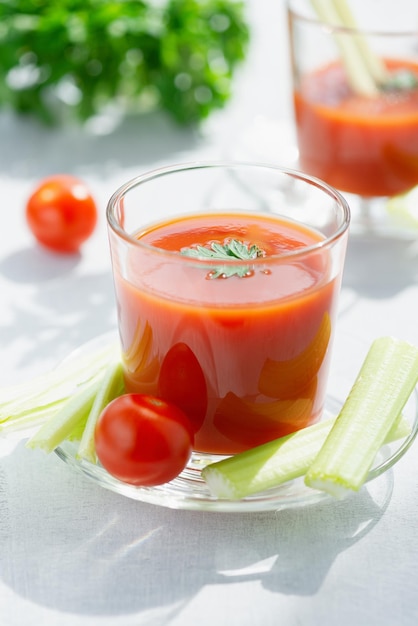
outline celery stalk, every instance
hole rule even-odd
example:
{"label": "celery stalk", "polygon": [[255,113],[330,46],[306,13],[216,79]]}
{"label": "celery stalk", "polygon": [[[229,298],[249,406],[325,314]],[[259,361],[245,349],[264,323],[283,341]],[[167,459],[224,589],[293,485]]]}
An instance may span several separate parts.
{"label": "celery stalk", "polygon": [[364,482],[376,455],[418,381],[418,348],[406,342],[389,337],[374,340],[351,390],[325,442],[305,476],[306,485],[329,493],[337,498],[341,498],[354,491],[358,491]]}
{"label": "celery stalk", "polygon": [[94,381],[96,377],[104,371],[109,361],[117,352],[116,344],[100,349],[91,354],[75,356],[58,367],[27,382],[0,389],[0,434],[7,434],[33,427],[37,427],[51,418],[57,411],[61,409],[69,398],[86,384]]}
{"label": "celery stalk", "polygon": [[[386,78],[385,69],[379,58],[372,53],[364,36],[359,34],[355,37],[348,35],[344,32],[336,32],[334,38],[340,50],[341,58],[346,70],[348,80],[353,90],[361,95],[372,97],[379,93],[378,85]],[[311,0],[312,5],[319,18],[327,23],[342,27],[355,28],[356,24],[353,16],[345,0]]]}
{"label": "celery stalk", "polygon": [[[337,418],[331,418],[321,422],[223,460],[207,465],[201,473],[211,492],[218,498],[239,499],[270,488],[278,486],[288,481],[304,475],[314,460]],[[394,441],[409,435],[410,429],[408,421],[400,416],[388,434],[386,442]]]}
{"label": "celery stalk", "polygon": [[124,389],[124,384],[122,364],[119,361],[110,363],[105,373],[95,398],[86,423],[80,442],[77,453],[77,457],[87,460],[93,463],[97,463],[97,456],[95,451],[94,438],[94,434],[97,421],[104,408],[108,404],[115,398],[123,393]]}
{"label": "celery stalk", "polygon": [[[370,48],[366,38],[364,35],[359,33],[354,40],[363,61],[370,74],[377,85],[380,85],[384,83],[388,80],[388,73],[384,63]],[[340,17],[342,25],[351,29],[358,30],[358,26],[347,0],[333,0],[335,8]]]}
{"label": "celery stalk", "polygon": [[63,406],[52,418],[42,425],[40,429],[27,441],[26,446],[33,449],[39,448],[48,453],[52,452],[64,439],[68,438],[76,427],[82,420],[86,420],[102,382],[101,378],[98,379],[84,387],[71,397]]}
{"label": "celery stalk", "polygon": [[64,399],[56,400],[47,405],[38,407],[31,407],[26,411],[12,414],[2,423],[0,423],[0,436],[5,436],[16,433],[20,433],[20,437],[24,438],[47,421],[52,418],[55,413],[64,405],[68,398]]}

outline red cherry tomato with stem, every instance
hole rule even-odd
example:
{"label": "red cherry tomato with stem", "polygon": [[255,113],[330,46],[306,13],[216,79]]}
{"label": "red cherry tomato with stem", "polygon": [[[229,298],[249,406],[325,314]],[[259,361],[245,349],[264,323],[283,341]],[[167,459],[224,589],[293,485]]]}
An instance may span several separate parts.
{"label": "red cherry tomato with stem", "polygon": [[41,181],[29,198],[26,205],[26,217],[28,225],[38,242],[57,253],[73,253],[78,252],[80,247],[90,236],[94,230],[97,220],[97,208],[94,200],[85,183],[76,177],[62,174],[49,177]]}
{"label": "red cherry tomato with stem", "polygon": [[124,482],[139,486],[154,486],[168,482],[178,476],[185,467],[190,457],[192,450],[193,432],[189,421],[181,409],[156,397],[142,394],[124,394],[111,402],[102,412],[97,423],[95,433],[95,445],[98,458],[105,469],[113,476]]}

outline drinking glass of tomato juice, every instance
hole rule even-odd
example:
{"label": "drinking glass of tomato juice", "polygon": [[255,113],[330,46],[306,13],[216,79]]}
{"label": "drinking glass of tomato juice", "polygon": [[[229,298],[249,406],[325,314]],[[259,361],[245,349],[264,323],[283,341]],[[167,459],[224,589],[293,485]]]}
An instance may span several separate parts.
{"label": "drinking glass of tomato juice", "polygon": [[321,418],[326,393],[328,369],[350,217],[348,204],[336,190],[314,178],[273,166],[241,163],[196,163],[168,167],[138,176],[117,190],[108,203],[107,216],[126,391],[156,395],[182,408],[193,426],[195,456],[201,461],[211,455],[230,455],[299,429]]}
{"label": "drinking glass of tomato juice", "polygon": [[288,0],[289,35],[293,82],[293,96],[299,155],[299,166],[303,171],[319,177],[343,192],[353,194],[362,199],[362,203],[350,200],[354,218],[356,205],[370,208],[373,203],[381,207],[383,198],[403,194],[418,184],[418,2],[409,0]]}

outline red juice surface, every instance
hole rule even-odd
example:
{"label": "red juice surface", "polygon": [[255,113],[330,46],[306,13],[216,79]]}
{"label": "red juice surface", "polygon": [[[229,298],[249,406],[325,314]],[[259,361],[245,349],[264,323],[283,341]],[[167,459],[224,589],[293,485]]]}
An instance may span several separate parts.
{"label": "red juice surface", "polygon": [[[348,85],[342,67],[338,64],[332,64],[304,77],[294,95],[295,109],[300,157],[300,167],[307,172],[324,180],[338,189],[367,197],[378,196],[391,196],[407,191],[418,183],[418,88],[383,92],[376,97],[364,97],[354,94]],[[402,61],[386,60],[389,71],[408,69],[418,77],[418,65]]]}
{"label": "red juice surface", "polygon": [[[160,224],[137,236],[141,241],[153,247],[171,251],[175,254],[152,254],[141,246],[132,246],[122,275],[116,266],[114,276],[127,391],[156,394],[181,406],[192,420],[195,432],[194,449],[201,452],[232,454],[304,427],[319,417],[323,407],[329,356],[329,347],[339,280],[331,277],[329,251],[322,249],[313,253],[273,262],[270,256],[315,244],[323,238],[317,232],[274,217],[234,213],[188,217]],[[267,255],[253,263],[247,277],[210,278],[210,269],[174,252],[183,248],[215,241],[223,244],[231,239],[258,245]]]}

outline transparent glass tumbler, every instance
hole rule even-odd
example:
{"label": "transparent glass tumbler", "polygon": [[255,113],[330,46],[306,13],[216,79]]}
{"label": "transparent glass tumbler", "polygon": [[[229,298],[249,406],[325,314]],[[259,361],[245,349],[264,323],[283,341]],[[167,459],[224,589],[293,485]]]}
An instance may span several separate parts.
{"label": "transparent glass tumbler", "polygon": [[[418,3],[407,0],[356,0],[327,2],[304,0],[288,0],[289,39],[293,81],[293,97],[300,169],[325,181],[349,196],[353,217],[353,226],[363,229],[387,232],[390,227],[385,210],[387,199],[405,193],[418,184]],[[348,7],[350,16],[343,14]]]}
{"label": "transparent glass tumbler", "polygon": [[194,163],[162,168],[139,176],[116,191],[108,203],[107,216],[123,365],[127,391],[155,395],[178,405],[188,416],[195,432],[192,465],[235,453],[296,430],[319,419],[323,410],[350,216],[347,201],[329,185],[303,174],[270,165],[242,163]]}

